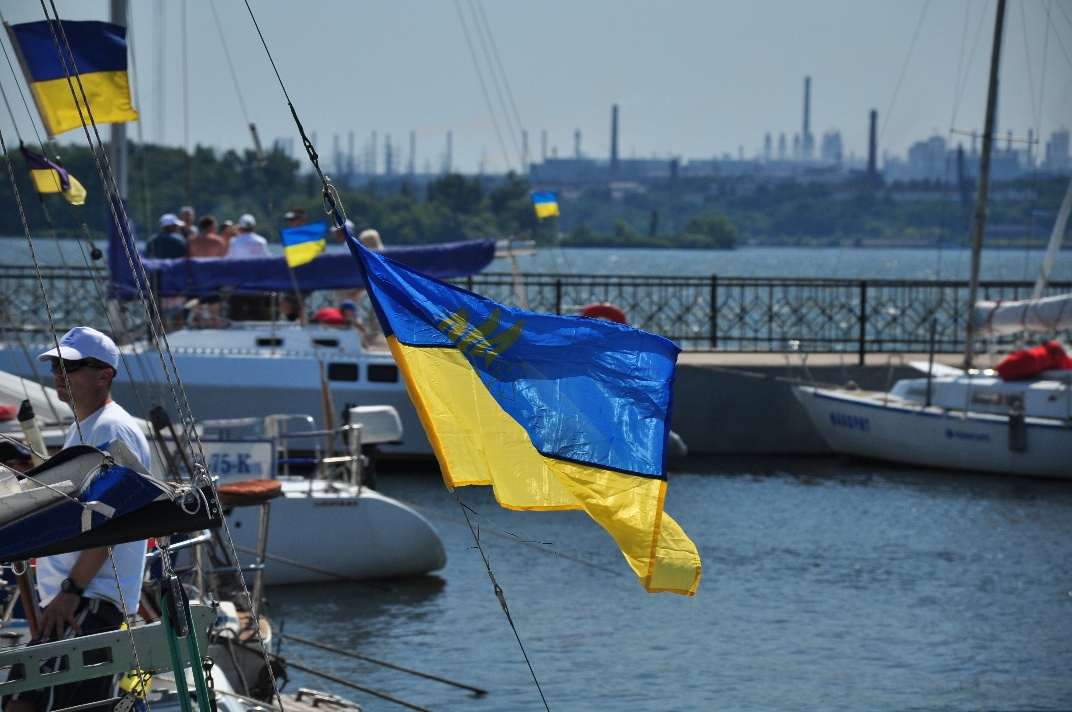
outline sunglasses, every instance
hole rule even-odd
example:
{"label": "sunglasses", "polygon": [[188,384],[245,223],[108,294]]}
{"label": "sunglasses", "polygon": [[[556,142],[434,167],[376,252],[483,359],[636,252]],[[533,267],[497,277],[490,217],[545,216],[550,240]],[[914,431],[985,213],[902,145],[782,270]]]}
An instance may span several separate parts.
{"label": "sunglasses", "polygon": [[102,367],[86,359],[78,360],[70,360],[52,359],[51,364],[51,372],[54,374],[64,371],[68,374],[73,373],[83,368],[88,367],[98,369]]}

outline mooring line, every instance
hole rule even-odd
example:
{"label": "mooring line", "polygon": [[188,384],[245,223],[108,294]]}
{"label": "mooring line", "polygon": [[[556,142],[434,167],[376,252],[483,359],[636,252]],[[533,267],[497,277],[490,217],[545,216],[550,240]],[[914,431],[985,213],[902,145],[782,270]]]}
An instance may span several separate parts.
{"label": "mooring line", "polygon": [[504,592],[495,577],[489,562],[481,546],[479,535],[469,519],[466,507],[455,489],[454,493],[475,542],[493,586],[495,595],[501,606],[518,643],[527,666],[533,679],[546,711],[550,712],[548,704],[519,634],[511,615],[506,601]]}
{"label": "mooring line", "polygon": [[[377,590],[388,592],[396,592],[397,588],[360,579],[332,570],[266,552],[264,555],[266,559],[272,560],[283,564],[307,570],[336,578],[347,582],[361,584]],[[257,551],[251,548],[234,544],[236,550],[244,553],[256,555]]]}
{"label": "mooring line", "polygon": [[[486,533],[542,552],[618,576],[623,576],[621,571],[595,563],[586,560],[572,555],[559,552],[547,543],[539,543],[524,539],[515,534],[504,529],[500,531],[484,529]],[[467,522],[422,506],[402,501],[405,505],[421,513],[464,526]],[[462,504],[467,510],[480,517],[487,518],[468,505]]]}
{"label": "mooring line", "polygon": [[321,649],[326,651],[379,665],[443,683],[471,691],[479,697],[487,694],[486,690],[438,676],[373,658],[353,651],[349,651],[312,640],[290,634],[276,633],[283,639],[300,643]]}

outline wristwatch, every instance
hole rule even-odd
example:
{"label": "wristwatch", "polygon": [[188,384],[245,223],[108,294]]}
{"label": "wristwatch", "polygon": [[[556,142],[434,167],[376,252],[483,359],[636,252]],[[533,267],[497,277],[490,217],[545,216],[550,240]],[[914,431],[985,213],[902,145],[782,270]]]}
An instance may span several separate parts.
{"label": "wristwatch", "polygon": [[66,578],[61,582],[60,589],[61,592],[72,594],[80,597],[84,592],[84,588],[77,586],[71,578]]}

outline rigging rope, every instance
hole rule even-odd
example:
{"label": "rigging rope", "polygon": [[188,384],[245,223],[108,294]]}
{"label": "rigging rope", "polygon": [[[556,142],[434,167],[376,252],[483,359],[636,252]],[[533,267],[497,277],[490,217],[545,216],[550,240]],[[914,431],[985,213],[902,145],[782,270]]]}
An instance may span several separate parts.
{"label": "rigging rope", "polygon": [[[89,142],[96,166],[107,196],[118,196],[119,192],[106,155],[97,157],[97,145],[103,150],[103,142],[100,138],[90,105],[77,73],[77,67],[68,67],[62,48],[66,48],[70,57],[70,48],[55,6],[54,0],[49,0],[56,16],[55,26],[49,21],[50,30],[67,77],[68,84],[75,98],[86,137]],[[162,366],[178,411],[187,446],[192,448],[195,444],[203,462],[205,459],[204,452],[197,432],[192,427],[192,414],[166,335],[162,327],[162,321],[154,300],[146,298],[141,282],[137,282],[137,291],[149,318],[149,329],[158,344],[163,343],[164,349],[158,349]],[[125,208],[121,200],[109,198],[109,208],[117,229],[121,235],[125,235],[124,226],[129,224],[126,217]],[[203,468],[198,468],[197,473],[190,473],[196,486],[206,486],[210,488],[216,505],[222,509],[214,483],[207,475]],[[133,274],[142,278],[148,285],[147,274],[139,258],[136,268],[130,249],[129,241],[124,238],[123,243],[127,259]],[[244,576],[239,572],[238,578],[255,624],[258,618],[251,612],[254,608]],[[280,707],[280,712],[283,712],[281,699],[278,695],[278,687],[262,642],[262,651]],[[238,560],[230,530],[225,518],[223,518],[223,526],[234,562]],[[77,80],[88,117],[88,121],[82,111],[82,104],[76,100],[78,96],[74,88],[74,80]],[[174,371],[175,383],[173,383],[164,358],[163,350],[166,350]],[[190,423],[182,416],[183,410],[178,400],[181,393],[183,403],[191,417]],[[93,133],[97,139],[96,147],[89,133],[89,126],[93,127]],[[63,41],[62,45],[54,30],[58,25]],[[44,0],[40,0],[47,19],[51,20],[45,7]],[[161,327],[159,336],[156,329],[158,322]],[[259,626],[256,632],[259,639]],[[176,394],[176,383],[179,389]],[[111,186],[107,185],[110,178]]]}
{"label": "rigging rope", "polygon": [[[331,214],[335,227],[344,227],[345,213],[336,191],[320,168],[316,151],[306,134],[280,75],[248,0],[243,0],[256,29],[259,38],[265,50],[312,164],[323,185],[323,199],[326,210]],[[476,532],[469,522],[470,531],[483,559],[496,596],[514,633],[524,658],[532,676],[545,708],[549,712],[549,708],[520,636],[512,619],[503,590],[496,580],[490,564],[485,556]],[[455,496],[468,523],[468,515],[459,495],[455,492]],[[459,0],[455,0],[456,8],[460,11]],[[276,684],[274,675],[272,675],[272,685]]]}
{"label": "rigging rope", "polygon": [[475,67],[483,96],[499,143],[504,156],[510,167],[509,155],[493,105],[491,101],[477,55],[474,48],[459,0],[454,0],[455,7],[460,21],[469,51]]}
{"label": "rigging rope", "polygon": [[549,707],[540,685],[509,610],[505,595],[503,590],[497,581],[480,541],[478,530],[473,527],[468,515],[469,508],[463,503],[455,488],[454,494],[475,542],[478,550],[485,566],[496,596],[520,647],[521,651],[545,708],[549,712]]}
{"label": "rigging rope", "polygon": [[[481,16],[477,14],[473,0],[468,0],[469,10],[473,18],[474,30],[481,47],[496,94],[498,98],[510,138],[519,157],[522,153],[517,133],[512,123],[508,107],[500,84],[499,75],[489,49],[489,43],[485,36],[485,29],[481,21]],[[490,28],[488,28],[488,34],[490,34]]]}
{"label": "rigging rope", "polygon": [[[40,0],[55,45],[67,78],[98,173],[108,199],[110,213],[120,235],[128,234],[124,227],[130,224],[117,185],[84,88],[60,19],[53,0],[49,0],[55,17],[54,22],[49,15],[44,0]],[[136,278],[138,294],[147,316],[150,333],[155,343],[165,345],[175,377],[181,392],[181,383],[163,326],[163,320],[150,290],[148,299],[140,283]],[[161,363],[181,420],[186,441],[190,446],[191,439],[186,421],[182,416],[183,411],[163,353],[164,349],[158,349]],[[149,284],[147,273],[139,258],[136,265],[129,241],[124,238],[122,242],[127,261],[132,273],[143,280],[145,285]],[[81,96],[81,102],[73,86],[77,82]],[[95,145],[89,131],[90,125],[97,140]],[[58,26],[60,37],[55,34]],[[66,62],[70,58],[71,66]],[[160,327],[158,334],[157,323]]]}
{"label": "rigging rope", "polygon": [[[56,333],[55,324],[44,286],[44,282],[34,248],[33,243],[15,177],[14,171],[2,131],[0,131],[0,149],[3,153],[11,182],[14,195],[40,288],[41,295],[51,330],[56,351],[60,353],[59,339]],[[58,361],[68,393],[71,393],[70,383],[64,359],[59,357]],[[84,442],[80,424],[76,417],[75,421],[80,441]]]}
{"label": "rigging rope", "polygon": [[881,144],[885,134],[893,108],[906,73],[928,9],[931,0],[927,0],[924,5],[911,42],[908,51],[907,55],[884,118],[882,127],[879,133],[879,143]]}

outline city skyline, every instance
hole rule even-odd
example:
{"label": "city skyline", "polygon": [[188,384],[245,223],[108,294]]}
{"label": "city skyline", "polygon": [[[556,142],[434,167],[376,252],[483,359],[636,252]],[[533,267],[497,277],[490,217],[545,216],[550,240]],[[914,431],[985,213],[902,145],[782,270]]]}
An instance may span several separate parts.
{"label": "city skyline", "polygon": [[[765,137],[802,133],[804,76],[811,76],[811,129],[817,154],[824,133],[839,130],[845,157],[867,158],[868,113],[878,110],[879,153],[902,156],[919,140],[981,129],[995,3],[945,1],[860,4],[828,0],[802,4],[775,2],[749,4],[682,2],[658,6],[640,1],[524,4],[519,2],[399,3],[304,2],[301,22],[294,23],[292,5],[273,0],[252,5],[294,104],[324,163],[331,161],[337,134],[343,151],[362,154],[376,132],[379,171],[383,171],[385,135],[391,135],[397,172],[442,169],[450,133],[451,168],[469,173],[520,170],[520,129],[527,130],[530,158],[540,160],[544,130],[548,134],[548,155],[574,156],[579,132],[581,153],[600,159],[610,155],[611,105],[620,106],[619,154],[624,158],[752,158],[763,155]],[[244,5],[224,1],[185,3],[188,107],[184,107],[181,5],[156,1],[132,6],[134,101],[143,119],[128,130],[128,137],[145,141],[242,149],[252,146],[244,117],[255,122],[267,148],[279,137],[300,147],[289,112]],[[997,133],[1042,138],[1034,153],[1040,154],[1050,133],[1072,123],[1072,9],[1062,3],[1022,2],[1007,6]],[[57,2],[63,19],[106,19],[107,2]],[[40,8],[24,2],[3,4],[4,19],[12,23],[42,19]],[[241,89],[241,102],[233,84],[212,11],[215,6]],[[10,98],[18,96],[9,72],[0,79]],[[15,106],[20,129],[32,137],[24,111]],[[85,143],[79,132],[69,132],[60,142]],[[469,46],[482,65],[478,76]],[[489,101],[499,126],[490,119]]]}

